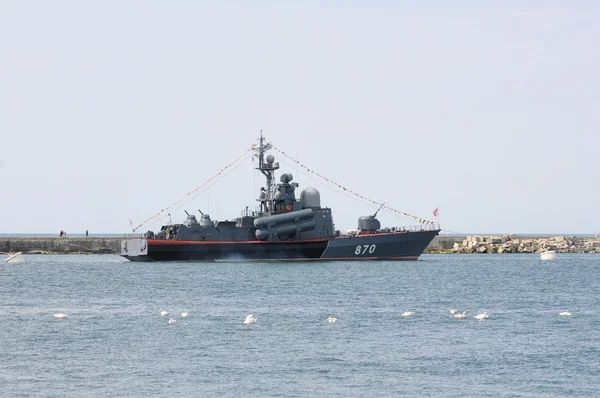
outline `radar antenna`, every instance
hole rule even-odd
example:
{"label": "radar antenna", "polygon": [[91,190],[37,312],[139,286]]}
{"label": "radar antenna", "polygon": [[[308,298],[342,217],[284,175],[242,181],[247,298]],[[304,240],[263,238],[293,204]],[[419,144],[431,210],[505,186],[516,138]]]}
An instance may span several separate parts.
{"label": "radar antenna", "polygon": [[275,195],[275,191],[276,187],[274,183],[274,174],[275,170],[279,169],[279,163],[274,161],[275,159],[272,154],[265,157],[265,152],[271,149],[272,145],[266,141],[263,135],[262,129],[261,129],[258,147],[254,149],[257,153],[259,166],[257,168],[266,178],[266,185],[264,193],[264,197],[260,197],[261,205],[261,210],[268,214],[271,214],[273,210],[273,199]]}

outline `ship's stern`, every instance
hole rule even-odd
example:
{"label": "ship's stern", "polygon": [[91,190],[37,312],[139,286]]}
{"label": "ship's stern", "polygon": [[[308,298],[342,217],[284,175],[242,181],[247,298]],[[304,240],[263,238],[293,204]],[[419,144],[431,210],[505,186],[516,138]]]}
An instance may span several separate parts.
{"label": "ship's stern", "polygon": [[121,256],[129,260],[129,261],[144,262],[153,261],[148,255],[148,243],[146,239],[126,239],[121,242]]}

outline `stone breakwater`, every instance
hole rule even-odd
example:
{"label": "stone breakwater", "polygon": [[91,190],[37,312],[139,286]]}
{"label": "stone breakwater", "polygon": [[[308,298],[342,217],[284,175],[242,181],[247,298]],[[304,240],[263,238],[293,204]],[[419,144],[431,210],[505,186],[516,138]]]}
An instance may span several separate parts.
{"label": "stone breakwater", "polygon": [[434,241],[426,250],[427,253],[539,253],[549,250],[553,250],[559,253],[600,253],[600,235],[586,237],[566,236],[538,237],[524,237],[512,234],[510,235],[504,235],[486,236],[478,235],[458,237],[459,236],[448,237],[442,236],[438,237],[438,242]]}
{"label": "stone breakwater", "polygon": [[21,252],[25,254],[119,254],[122,237],[42,237],[0,237],[0,252]]}

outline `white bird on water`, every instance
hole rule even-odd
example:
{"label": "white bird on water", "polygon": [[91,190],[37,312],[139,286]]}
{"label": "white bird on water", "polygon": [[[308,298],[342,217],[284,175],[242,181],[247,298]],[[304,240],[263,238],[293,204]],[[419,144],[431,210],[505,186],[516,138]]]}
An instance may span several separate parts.
{"label": "white bird on water", "polygon": [[170,320],[169,318],[168,324],[175,324],[177,322],[176,319],[173,318],[171,314],[170,315]]}
{"label": "white bird on water", "polygon": [[68,318],[68,315],[63,313],[57,313],[52,315],[54,316],[54,317],[58,319],[63,319]]}
{"label": "white bird on water", "polygon": [[560,312],[559,315],[564,316],[569,316],[573,315],[569,312],[565,311],[566,312]]}
{"label": "white bird on water", "polygon": [[466,311],[465,311],[461,314],[457,313],[453,314],[454,318],[457,319],[466,320],[467,316],[466,315]]}
{"label": "white bird on water", "polygon": [[336,322],[337,318],[333,317],[328,317],[328,322],[331,323],[332,323]]}
{"label": "white bird on water", "polygon": [[247,315],[243,323],[247,325],[251,324],[256,322],[256,318],[252,315],[254,314],[250,314],[248,315]]}
{"label": "white bird on water", "polygon": [[169,314],[167,311],[161,311],[160,315],[163,316],[165,316]]}
{"label": "white bird on water", "polygon": [[402,314],[403,317],[408,317],[412,316],[416,314],[416,312],[412,311],[407,311]]}
{"label": "white bird on water", "polygon": [[180,314],[182,318],[183,318],[188,316],[188,313],[186,312],[181,312],[181,314]]}
{"label": "white bird on water", "polygon": [[484,320],[489,318],[489,314],[488,316],[487,312],[482,313],[484,314],[480,314],[473,316],[478,320]]}

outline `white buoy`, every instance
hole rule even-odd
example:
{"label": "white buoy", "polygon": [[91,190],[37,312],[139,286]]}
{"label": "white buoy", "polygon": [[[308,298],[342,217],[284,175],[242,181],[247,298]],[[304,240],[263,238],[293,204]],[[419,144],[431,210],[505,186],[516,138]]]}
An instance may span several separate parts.
{"label": "white buoy", "polygon": [[169,314],[167,311],[161,311],[160,315],[163,316],[165,316]]}
{"label": "white buoy", "polygon": [[68,315],[63,313],[57,313],[52,315],[54,316],[54,317],[58,319],[64,319],[68,318]]}
{"label": "white buoy", "polygon": [[252,315],[254,314],[250,314],[248,315],[247,315],[243,323],[247,325],[251,324],[256,322],[256,318]]}
{"label": "white buoy", "polygon": [[450,313],[453,314],[457,313],[457,310],[456,309],[452,309],[451,308]]}
{"label": "white buoy", "polygon": [[328,322],[331,323],[332,323],[336,322],[337,318],[333,317],[328,317]]}
{"label": "white buoy", "polygon": [[412,311],[407,311],[402,314],[403,317],[408,317],[412,316],[416,314],[416,312]]}
{"label": "white buoy", "polygon": [[566,312],[560,312],[559,315],[564,316],[569,316],[573,315],[569,312],[565,311]]}
{"label": "white buoy", "polygon": [[180,314],[182,318],[184,318],[188,316],[188,313],[186,312],[181,312],[181,314]]}

